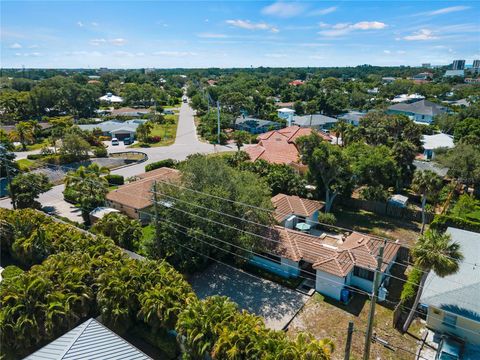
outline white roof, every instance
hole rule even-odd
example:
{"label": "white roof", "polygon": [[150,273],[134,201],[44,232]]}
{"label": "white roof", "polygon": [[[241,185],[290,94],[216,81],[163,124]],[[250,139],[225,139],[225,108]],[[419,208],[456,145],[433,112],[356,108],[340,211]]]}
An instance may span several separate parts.
{"label": "white roof", "polygon": [[119,103],[123,102],[123,98],[119,96],[114,95],[110,93],[107,93],[107,94],[99,98],[100,101],[105,101],[113,103]]}
{"label": "white roof", "polygon": [[419,94],[400,94],[402,95],[395,96],[394,99],[391,100],[392,103],[398,103],[412,100],[425,99],[425,97]]}
{"label": "white roof", "polygon": [[423,145],[424,149],[428,150],[432,150],[440,148],[452,148],[454,147],[453,136],[442,133],[439,133],[441,134],[429,135],[424,135],[422,138]]}
{"label": "white roof", "polygon": [[101,219],[106,215],[110,213],[116,212],[119,213],[119,211],[115,209],[107,207],[98,207],[96,208],[90,212],[90,215],[95,217],[99,219]]}
{"label": "white roof", "polygon": [[287,112],[294,113],[295,111],[295,110],[288,108],[282,108],[278,109],[278,112]]}
{"label": "white roof", "polygon": [[390,200],[400,203],[405,205],[408,201],[408,197],[400,194],[396,194],[392,196],[391,196]]}

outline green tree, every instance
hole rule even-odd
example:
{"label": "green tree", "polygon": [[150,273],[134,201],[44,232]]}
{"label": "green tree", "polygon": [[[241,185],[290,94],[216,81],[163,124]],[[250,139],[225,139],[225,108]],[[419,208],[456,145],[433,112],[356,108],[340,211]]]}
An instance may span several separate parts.
{"label": "green tree", "polygon": [[138,248],[139,242],[142,236],[142,228],[140,222],[137,220],[131,219],[122,214],[113,212],[108,214],[96,222],[92,228],[93,233],[100,233],[114,240],[116,244],[126,249],[135,250]]}
{"label": "green tree", "polygon": [[153,128],[153,124],[149,121],[144,123],[143,123],[138,126],[136,132],[137,136],[139,140],[140,141],[144,143],[148,142],[149,137]]}
{"label": "green tree", "polygon": [[35,140],[34,129],[33,122],[21,121],[16,125],[14,132],[13,130],[10,134],[10,136],[13,141],[18,141],[21,145],[23,150],[27,150],[27,145],[33,143]]}
{"label": "green tree", "polygon": [[421,204],[422,210],[422,223],[421,234],[423,234],[425,226],[425,215],[427,198],[435,196],[441,189],[442,185],[442,178],[435,173],[429,170],[423,171],[416,171],[413,178],[412,185],[412,189],[418,194],[422,196]]}
{"label": "green tree", "polygon": [[235,140],[238,151],[240,151],[241,147],[246,143],[248,143],[251,137],[251,135],[246,131],[240,130],[238,130],[233,132],[233,139]]}
{"label": "green tree", "polygon": [[412,251],[415,266],[423,271],[415,299],[408,316],[403,327],[403,331],[406,332],[412,322],[420,300],[429,272],[433,270],[437,276],[444,277],[456,273],[459,268],[459,264],[463,257],[459,244],[451,241],[450,235],[440,233],[434,230],[430,230],[418,239]]}
{"label": "green tree", "polygon": [[62,160],[62,162],[67,163],[79,161],[83,160],[88,159],[89,155],[90,145],[81,135],[74,133],[68,133],[63,136],[62,141],[61,139],[62,144],[59,150]]}
{"label": "green tree", "polygon": [[466,215],[470,213],[475,211],[478,205],[478,201],[475,200],[474,197],[467,194],[462,194],[458,199],[453,208],[451,212],[455,216],[463,218],[466,218]]}
{"label": "green tree", "polygon": [[468,136],[470,142],[473,143],[480,144],[480,118],[468,118],[459,122],[455,125],[454,132],[454,139],[456,143],[460,142]]}
{"label": "green tree", "polygon": [[300,150],[302,161],[308,165],[309,176],[313,179],[318,189],[323,189],[325,193],[325,212],[330,212],[334,200],[340,194],[346,195],[351,191],[352,183],[352,176],[351,165],[347,157],[339,147],[320,140],[318,135],[314,133],[308,136],[299,138],[297,144]]}
{"label": "green tree", "polygon": [[27,173],[17,175],[9,186],[9,192],[15,194],[15,195],[12,199],[15,208],[40,208],[41,204],[36,201],[39,195],[51,189],[52,185],[46,175],[42,173]]}

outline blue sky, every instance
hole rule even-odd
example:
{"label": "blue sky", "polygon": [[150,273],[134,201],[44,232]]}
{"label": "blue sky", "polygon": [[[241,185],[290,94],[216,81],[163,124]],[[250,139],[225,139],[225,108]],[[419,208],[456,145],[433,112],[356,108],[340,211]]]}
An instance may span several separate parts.
{"label": "blue sky", "polygon": [[274,2],[252,1],[43,1],[1,1],[1,67],[90,67],[129,68],[152,67],[161,68],[186,67],[314,66],[342,66],[363,64],[382,65],[417,65],[421,63],[446,64],[457,58],[464,59],[470,64],[474,58],[480,58],[480,4],[475,2],[443,1],[322,1],[280,1]]}

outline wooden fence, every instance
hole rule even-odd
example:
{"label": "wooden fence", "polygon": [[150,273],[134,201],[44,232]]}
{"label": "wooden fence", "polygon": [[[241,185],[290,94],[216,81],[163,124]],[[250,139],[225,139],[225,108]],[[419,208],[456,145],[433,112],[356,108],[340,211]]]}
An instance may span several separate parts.
{"label": "wooden fence", "polygon": [[[404,208],[392,205],[385,202],[373,201],[360,199],[350,198],[339,198],[339,203],[349,208],[365,210],[380,215],[388,216],[393,218],[397,218],[414,221],[421,222],[422,215],[420,210],[408,208]],[[434,219],[434,214],[430,213],[425,214],[426,219],[426,223],[430,223]]]}

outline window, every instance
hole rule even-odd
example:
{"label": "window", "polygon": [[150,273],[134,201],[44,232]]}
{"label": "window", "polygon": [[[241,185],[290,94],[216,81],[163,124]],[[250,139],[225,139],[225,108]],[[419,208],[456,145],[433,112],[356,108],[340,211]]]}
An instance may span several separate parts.
{"label": "window", "polygon": [[446,313],[445,313],[443,318],[443,322],[442,323],[447,326],[455,328],[456,327],[457,317],[457,316]]}
{"label": "window", "polygon": [[279,264],[281,264],[281,258],[282,257],[271,254],[265,253],[263,253],[259,256],[265,259],[273,262]]}
{"label": "window", "polygon": [[355,276],[371,281],[373,281],[374,277],[374,272],[366,269],[357,267],[355,265],[354,270],[354,276]]}

